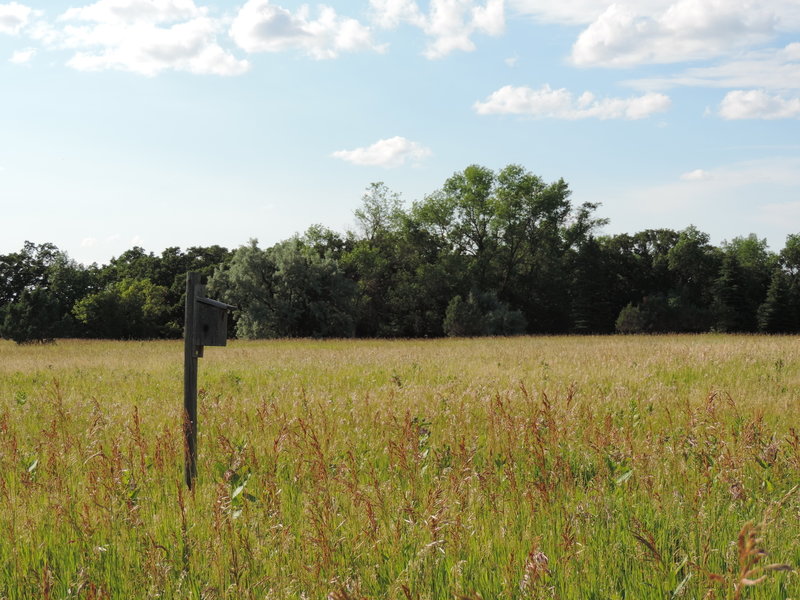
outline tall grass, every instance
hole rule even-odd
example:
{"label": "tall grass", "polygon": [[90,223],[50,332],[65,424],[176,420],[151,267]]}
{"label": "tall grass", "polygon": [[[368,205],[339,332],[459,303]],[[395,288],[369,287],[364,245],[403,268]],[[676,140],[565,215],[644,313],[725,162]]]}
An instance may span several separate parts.
{"label": "tall grass", "polygon": [[61,341],[52,346],[0,346],[0,598],[396,598],[727,599],[800,597],[796,567],[800,562],[800,433],[796,431],[800,393],[800,339],[795,337],[711,336],[544,338],[416,341],[327,341],[231,342],[227,348],[208,349],[200,363],[198,484],[192,493],[182,485],[182,343]]}

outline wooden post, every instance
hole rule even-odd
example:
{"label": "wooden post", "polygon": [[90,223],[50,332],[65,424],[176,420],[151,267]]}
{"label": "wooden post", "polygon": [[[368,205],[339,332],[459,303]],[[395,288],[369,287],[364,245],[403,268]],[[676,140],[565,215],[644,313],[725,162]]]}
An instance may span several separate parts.
{"label": "wooden post", "polygon": [[200,295],[201,277],[198,273],[187,273],[184,338],[184,429],[185,451],[185,480],[188,487],[192,490],[194,481],[197,475],[197,384],[199,351],[196,345],[196,313],[197,307],[196,298]]}
{"label": "wooden post", "polygon": [[197,402],[198,358],[202,357],[204,346],[225,346],[227,342],[227,323],[228,311],[236,307],[204,297],[205,289],[199,273],[187,273],[184,338],[184,413],[183,422],[185,449],[185,480],[188,487],[192,490],[197,474]]}

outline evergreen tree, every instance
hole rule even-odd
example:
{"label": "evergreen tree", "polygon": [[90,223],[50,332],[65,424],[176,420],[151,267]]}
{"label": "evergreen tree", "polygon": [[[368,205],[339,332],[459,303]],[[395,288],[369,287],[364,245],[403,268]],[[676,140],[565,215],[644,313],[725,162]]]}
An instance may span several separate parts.
{"label": "evergreen tree", "polygon": [[726,254],[723,259],[719,274],[712,286],[713,300],[712,308],[713,314],[713,325],[716,330],[722,332],[746,331],[748,321],[747,306],[742,293],[742,270],[735,255],[731,254]]}
{"label": "evergreen tree", "polygon": [[773,270],[765,301],[759,306],[757,315],[759,331],[769,333],[795,333],[798,329],[798,317],[797,308],[793,302],[790,279],[787,273],[779,268]]}
{"label": "evergreen tree", "polygon": [[576,333],[607,333],[613,330],[615,317],[609,299],[609,290],[610,286],[606,270],[610,266],[603,255],[601,247],[595,239],[591,237],[580,246],[575,256],[572,269],[571,306],[572,330]]}
{"label": "evergreen tree", "polygon": [[445,334],[450,337],[468,337],[484,335],[486,331],[482,313],[473,295],[471,293],[465,301],[459,294],[453,297],[447,307],[444,320],[443,327]]}

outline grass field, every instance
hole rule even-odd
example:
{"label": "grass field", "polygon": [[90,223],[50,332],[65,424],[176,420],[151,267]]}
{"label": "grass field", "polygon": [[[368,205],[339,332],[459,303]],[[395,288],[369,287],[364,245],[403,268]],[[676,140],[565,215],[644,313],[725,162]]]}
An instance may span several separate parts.
{"label": "grass field", "polygon": [[182,342],[63,341],[47,346],[20,346],[0,341],[0,598],[167,598],[448,599],[461,598],[657,599],[800,598],[800,432],[800,337],[712,336],[570,337],[416,341],[326,341],[230,342],[228,348],[209,348],[199,363],[199,481],[193,494],[183,485],[182,398]]}

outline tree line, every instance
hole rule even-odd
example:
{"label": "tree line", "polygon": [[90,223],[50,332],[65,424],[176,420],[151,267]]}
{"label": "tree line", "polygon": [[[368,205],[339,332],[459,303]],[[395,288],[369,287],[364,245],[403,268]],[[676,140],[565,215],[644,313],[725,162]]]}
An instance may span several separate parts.
{"label": "tree line", "polygon": [[233,251],[219,246],[165,249],[159,256],[136,246],[102,266],[79,264],[52,244],[25,243],[21,251],[0,256],[0,336],[20,342],[49,340],[60,337],[139,339],[180,337],[182,331],[185,273],[194,270],[207,276],[210,294],[238,307],[233,316],[235,334],[243,338],[284,337],[421,337],[572,333],[749,332],[794,333],[800,331],[800,234],[789,235],[783,249],[775,254],[755,233],[713,246],[708,235],[691,226],[683,230],[649,229],[633,234],[599,235],[606,220],[597,216],[597,204],[574,204],[566,181],[546,182],[517,164],[496,171],[474,164],[448,178],[440,189],[408,207],[381,182],[369,185],[355,214],[357,230],[339,233],[320,224],[263,250],[255,239]]}

